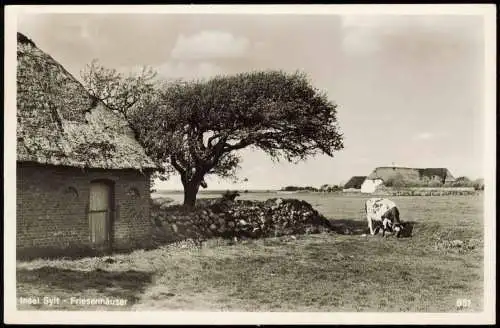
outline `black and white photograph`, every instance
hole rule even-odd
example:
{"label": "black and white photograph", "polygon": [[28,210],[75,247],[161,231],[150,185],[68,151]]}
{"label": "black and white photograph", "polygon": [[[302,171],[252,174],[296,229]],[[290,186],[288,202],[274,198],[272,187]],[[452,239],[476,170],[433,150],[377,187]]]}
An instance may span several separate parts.
{"label": "black and white photograph", "polygon": [[8,323],[220,323],[225,324],[312,323],[495,324],[496,194],[496,18],[494,5],[309,5],[7,6],[5,20],[4,264],[5,270],[5,316]]}

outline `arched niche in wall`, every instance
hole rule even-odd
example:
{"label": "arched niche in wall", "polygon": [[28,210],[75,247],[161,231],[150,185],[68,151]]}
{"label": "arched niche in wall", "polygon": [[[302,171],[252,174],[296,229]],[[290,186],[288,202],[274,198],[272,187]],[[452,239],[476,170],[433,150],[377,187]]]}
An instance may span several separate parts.
{"label": "arched niche in wall", "polygon": [[132,187],[127,190],[127,195],[132,198],[135,199],[140,198],[140,193],[138,189],[134,187]]}
{"label": "arched niche in wall", "polygon": [[67,186],[69,187],[64,188],[63,192],[65,197],[70,200],[74,200],[78,199],[79,195],[79,194],[76,188],[72,186]]}

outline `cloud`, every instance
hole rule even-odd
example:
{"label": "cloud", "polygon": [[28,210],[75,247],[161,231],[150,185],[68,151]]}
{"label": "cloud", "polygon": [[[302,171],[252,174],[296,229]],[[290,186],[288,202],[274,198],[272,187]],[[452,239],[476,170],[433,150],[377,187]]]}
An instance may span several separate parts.
{"label": "cloud", "polygon": [[370,36],[371,32],[366,30],[358,29],[347,32],[342,40],[342,46],[344,50],[348,53],[352,54],[361,53],[361,54],[374,52],[380,49],[380,45],[378,41],[374,38]]}
{"label": "cloud", "polygon": [[481,21],[473,17],[459,16],[427,15],[351,15],[347,16],[342,16],[342,26],[343,36],[342,45],[345,52],[353,54],[368,54],[382,50],[386,47],[385,41],[393,39],[404,40],[408,42],[419,42],[418,39],[423,38],[427,40],[434,40],[444,46],[452,44],[457,41],[470,40],[477,40],[478,34],[481,30]]}
{"label": "cloud", "polygon": [[214,30],[207,30],[191,36],[179,35],[171,53],[172,59],[189,60],[201,60],[227,58],[236,58],[245,56],[250,47],[250,41],[244,37],[236,37],[227,32]]}
{"label": "cloud", "polygon": [[206,61],[197,62],[187,61],[169,61],[158,67],[157,68],[158,73],[161,77],[169,79],[200,79],[209,78],[217,75],[223,73],[223,68],[214,63]]}
{"label": "cloud", "polygon": [[441,139],[446,138],[450,136],[449,132],[445,131],[432,132],[424,131],[425,132],[418,133],[413,136],[413,140],[430,140]]}
{"label": "cloud", "polygon": [[86,40],[87,41],[96,42],[100,42],[101,41],[102,33],[100,33],[98,24],[96,24],[95,20],[89,19],[81,19],[79,27],[78,25],[79,30],[79,33],[81,38]]}
{"label": "cloud", "polygon": [[395,22],[393,18],[385,18],[382,16],[361,16],[342,16],[342,28],[343,32],[342,47],[348,53],[354,54],[359,53],[361,54],[374,52],[380,49],[379,37],[383,35],[391,25],[397,24],[397,16]]}
{"label": "cloud", "polygon": [[39,26],[39,25],[44,23],[43,19],[40,19],[40,15],[19,14],[17,17],[17,26],[19,31],[28,35]]}
{"label": "cloud", "polygon": [[428,140],[433,138],[436,136],[433,133],[429,132],[423,132],[418,134],[417,134],[412,138],[415,140]]}

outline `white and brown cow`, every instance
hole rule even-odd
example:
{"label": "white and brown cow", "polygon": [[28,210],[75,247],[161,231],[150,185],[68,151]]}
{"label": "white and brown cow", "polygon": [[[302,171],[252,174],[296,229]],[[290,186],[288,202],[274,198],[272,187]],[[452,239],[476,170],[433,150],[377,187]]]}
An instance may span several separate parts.
{"label": "white and brown cow", "polygon": [[399,211],[395,203],[389,199],[381,198],[369,198],[365,203],[365,211],[371,236],[375,234],[374,223],[382,225],[382,235],[384,236],[386,231],[394,231],[398,238],[403,228],[401,223],[399,215]]}

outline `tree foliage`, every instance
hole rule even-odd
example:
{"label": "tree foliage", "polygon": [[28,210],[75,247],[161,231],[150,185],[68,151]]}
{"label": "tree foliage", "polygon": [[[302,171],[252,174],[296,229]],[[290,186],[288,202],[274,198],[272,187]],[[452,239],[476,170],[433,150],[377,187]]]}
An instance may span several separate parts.
{"label": "tree foliage", "polygon": [[209,80],[162,82],[154,81],[154,75],[144,70],[141,75],[126,79],[115,71],[90,64],[85,84],[93,94],[112,108],[123,113],[133,127],[138,139],[152,158],[162,165],[167,173],[175,169],[179,174],[185,190],[185,204],[193,205],[200,186],[206,187],[204,176],[211,175],[235,179],[241,160],[237,151],[250,146],[264,151],[274,160],[283,159],[295,163],[320,153],[333,156],[334,152],[343,149],[343,138],[337,123],[337,106],[329,100],[325,94],[312,87],[305,74],[270,71],[243,73],[232,76],[219,76]]}
{"label": "tree foliage", "polygon": [[280,189],[280,191],[305,191],[314,192],[318,192],[320,189],[310,186],[285,186]]}
{"label": "tree foliage", "polygon": [[126,76],[115,69],[108,69],[99,64],[97,60],[94,60],[82,70],[81,75],[84,85],[89,93],[104,103],[109,108],[122,114],[128,121],[134,110],[140,109],[145,102],[150,102],[156,94],[157,79],[155,79],[157,74],[152,68],[143,67],[140,72]]}

